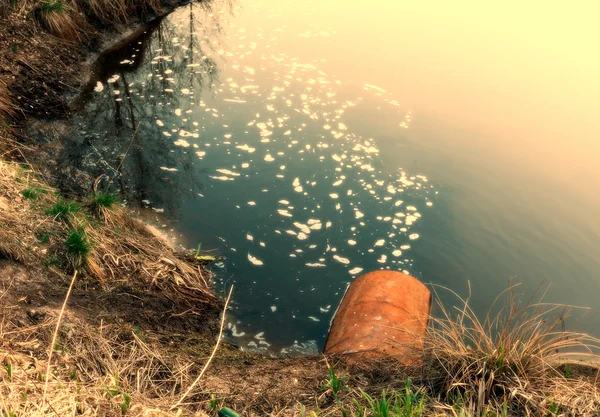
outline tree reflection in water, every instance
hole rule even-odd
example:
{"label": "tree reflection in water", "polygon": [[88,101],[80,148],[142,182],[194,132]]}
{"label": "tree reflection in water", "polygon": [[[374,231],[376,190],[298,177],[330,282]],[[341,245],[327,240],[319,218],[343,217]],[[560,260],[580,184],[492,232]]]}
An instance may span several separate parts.
{"label": "tree reflection in water", "polygon": [[[218,63],[212,58],[222,43],[223,29],[220,21],[231,13],[233,4],[227,1],[193,3],[175,11],[177,19],[159,18],[149,23],[141,30],[103,53],[95,63],[93,76],[72,105],[76,112],[74,132],[65,141],[61,159],[70,171],[82,170],[94,178],[102,177],[101,185],[121,192],[129,204],[136,206],[147,204],[165,209],[171,217],[177,217],[176,206],[203,188],[200,180],[201,168],[191,166],[200,163],[186,137],[198,138],[201,128],[187,116],[200,107],[202,92],[212,92],[220,84]],[[215,7],[219,7],[220,12],[214,12]],[[173,201],[174,194],[179,200]]]}

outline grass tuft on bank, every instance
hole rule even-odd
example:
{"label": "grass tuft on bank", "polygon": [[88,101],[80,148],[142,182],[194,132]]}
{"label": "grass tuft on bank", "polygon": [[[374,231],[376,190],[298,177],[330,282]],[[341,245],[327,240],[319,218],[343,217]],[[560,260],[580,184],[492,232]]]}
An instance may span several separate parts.
{"label": "grass tuft on bank", "polygon": [[[87,205],[59,197],[55,190],[43,183],[33,171],[17,163],[0,161],[0,244],[0,253],[6,258],[32,263],[42,264],[46,260],[51,259],[53,264],[62,265],[67,272],[81,267],[83,275],[98,280],[109,289],[133,281],[167,293],[188,304],[191,310],[202,309],[204,304],[217,305],[219,300],[211,292],[209,282],[210,274],[187,254],[175,255],[167,244],[153,234],[141,223],[131,218],[111,194],[98,194],[90,199],[93,210]],[[37,237],[41,235],[52,236],[45,244]]]}

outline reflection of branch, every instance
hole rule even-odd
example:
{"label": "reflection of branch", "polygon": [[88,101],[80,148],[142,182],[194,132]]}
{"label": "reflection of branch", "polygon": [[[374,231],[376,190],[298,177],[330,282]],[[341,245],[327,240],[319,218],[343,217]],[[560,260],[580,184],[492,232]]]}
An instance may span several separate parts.
{"label": "reflection of branch", "polygon": [[[89,133],[83,133],[85,139],[83,144],[75,139],[65,144],[64,153],[76,157],[78,168],[87,170],[92,177],[97,177],[99,173],[107,173],[112,179],[111,184],[119,184],[125,199],[131,202],[147,199],[170,210],[180,205],[181,196],[191,197],[202,185],[200,181],[201,170],[196,165],[195,153],[174,146],[170,131],[174,127],[192,132],[199,132],[198,128],[191,125],[193,121],[175,117],[171,112],[177,108],[187,111],[194,108],[204,91],[212,90],[218,82],[220,71],[215,51],[222,45],[223,27],[219,20],[228,17],[215,11],[209,16],[207,3],[194,4],[149,29],[143,38],[138,37],[112,51],[113,59],[105,59],[100,78],[92,79],[88,85],[94,90],[97,82],[101,82],[106,88],[89,95],[82,117],[86,126],[93,126]],[[116,170],[108,164],[99,164],[85,153],[93,149],[103,160],[109,160]],[[106,81],[115,74],[119,74],[119,80]],[[94,133],[105,131],[107,136],[101,137]],[[177,169],[166,173],[161,167]],[[115,89],[122,89],[119,97],[114,94]],[[182,93],[183,88],[190,90],[190,95]]]}
{"label": "reflection of branch", "polygon": [[129,152],[130,149],[133,142],[136,137],[140,124],[139,122],[137,126],[138,127],[136,127],[131,139],[126,150],[125,154],[124,154],[122,159],[117,168],[116,170],[120,175],[120,170],[126,157]]}
{"label": "reflection of branch", "polygon": [[[134,106],[132,100],[128,84],[123,71],[121,75],[123,82],[124,87],[124,91],[130,107],[130,110],[132,129],[135,124]],[[136,127],[136,131],[137,133],[137,129]]]}

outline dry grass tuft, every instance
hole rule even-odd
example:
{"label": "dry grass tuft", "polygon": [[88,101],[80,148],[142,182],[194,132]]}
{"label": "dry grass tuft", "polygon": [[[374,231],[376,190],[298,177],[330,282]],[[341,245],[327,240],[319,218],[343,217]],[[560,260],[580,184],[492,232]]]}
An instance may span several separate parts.
{"label": "dry grass tuft", "polygon": [[[434,319],[426,342],[425,353],[426,375],[432,390],[442,398],[448,398],[467,405],[477,416],[492,410],[500,416],[505,407],[514,415],[548,415],[560,408],[567,415],[588,415],[600,409],[600,392],[596,381],[580,379],[571,379],[559,369],[559,365],[570,359],[586,357],[595,362],[600,362],[599,350],[600,341],[586,334],[565,330],[565,321],[571,310],[568,306],[552,305],[530,300],[524,304],[522,297],[515,293],[514,285],[500,295],[482,322],[469,306],[468,301],[461,298],[462,306],[451,311],[439,303],[443,318]],[[495,307],[499,307],[499,313],[493,313]]]}
{"label": "dry grass tuft", "polygon": [[96,19],[103,24],[113,25],[116,23],[127,23],[133,16],[140,16],[145,17],[151,14],[160,14],[162,9],[160,0],[77,0],[80,7],[91,19]]}
{"label": "dry grass tuft", "polygon": [[64,40],[72,42],[76,42],[84,39],[89,30],[89,24],[75,3],[67,0],[43,0],[37,6],[35,10],[35,14],[44,28],[54,35]]}

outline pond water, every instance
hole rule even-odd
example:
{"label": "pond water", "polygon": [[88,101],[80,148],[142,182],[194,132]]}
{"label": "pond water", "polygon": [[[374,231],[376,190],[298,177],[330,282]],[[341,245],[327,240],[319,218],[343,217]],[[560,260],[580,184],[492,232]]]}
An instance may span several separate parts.
{"label": "pond water", "polygon": [[[443,285],[465,295],[470,285],[473,308],[482,314],[512,276],[530,293],[544,282],[551,285],[546,300],[593,307],[583,323],[590,332],[600,322],[594,309],[600,290],[600,226],[596,218],[600,205],[596,192],[599,183],[597,106],[599,61],[574,54],[573,49],[591,46],[583,25],[568,33],[573,42],[554,38],[548,20],[532,24],[536,11],[526,9],[516,17],[509,6],[495,12],[471,6],[464,12],[372,3],[356,5],[345,2],[240,1],[185,5],[101,56],[96,74],[77,101],[74,131],[65,141],[62,159],[95,175],[103,174],[122,191],[128,203],[161,212],[188,247],[215,251],[225,259],[215,266],[219,290],[235,285],[227,337],[244,348],[276,354],[317,352],[322,348],[330,321],[348,284],[364,271],[385,268],[408,272],[428,283]],[[548,9],[548,19],[560,19],[564,11]],[[578,58],[567,66],[562,59]]]}

